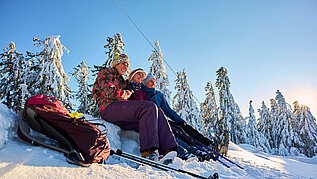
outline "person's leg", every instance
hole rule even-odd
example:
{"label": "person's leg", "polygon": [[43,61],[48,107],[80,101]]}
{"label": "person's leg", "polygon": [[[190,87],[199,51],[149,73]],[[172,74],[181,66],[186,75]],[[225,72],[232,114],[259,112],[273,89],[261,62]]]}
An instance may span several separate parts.
{"label": "person's leg", "polygon": [[143,101],[120,101],[113,103],[106,107],[101,113],[101,118],[107,121],[118,125],[124,129],[137,130],[139,131],[140,147],[141,152],[153,149],[159,148],[160,142],[159,144],[158,120],[157,107],[153,102]]}
{"label": "person's leg", "polygon": [[159,142],[159,152],[160,154],[164,154],[169,150],[177,150],[177,144],[174,136],[170,126],[163,111],[160,109],[158,109],[158,126]]}
{"label": "person's leg", "polygon": [[175,137],[176,141],[178,144],[177,153],[177,157],[181,158],[183,160],[187,160],[188,158],[189,152],[179,143],[182,142],[179,138]]}

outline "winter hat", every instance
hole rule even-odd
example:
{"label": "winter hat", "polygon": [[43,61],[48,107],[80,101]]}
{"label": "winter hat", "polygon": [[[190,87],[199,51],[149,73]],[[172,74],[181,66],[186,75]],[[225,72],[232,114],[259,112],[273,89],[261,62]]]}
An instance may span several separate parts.
{"label": "winter hat", "polygon": [[144,79],[142,83],[145,85],[147,84],[147,82],[154,78],[155,80],[155,74],[149,73],[145,79]]}
{"label": "winter hat", "polygon": [[128,79],[130,82],[136,74],[140,72],[141,73],[143,73],[143,77],[146,77],[147,73],[141,68],[139,68],[134,70],[129,74]]}
{"label": "winter hat", "polygon": [[122,62],[127,62],[129,66],[129,60],[127,55],[122,53],[122,54],[117,53],[113,55],[113,58],[111,64],[112,69],[114,67]]}

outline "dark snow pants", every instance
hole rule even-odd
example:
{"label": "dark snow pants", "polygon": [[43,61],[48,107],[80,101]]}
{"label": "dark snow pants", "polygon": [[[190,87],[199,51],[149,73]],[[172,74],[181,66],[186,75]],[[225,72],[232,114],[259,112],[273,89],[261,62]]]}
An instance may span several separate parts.
{"label": "dark snow pants", "polygon": [[139,132],[140,148],[140,152],[146,151],[152,149],[159,149],[159,154],[164,154],[167,150],[171,149],[172,150],[177,148],[177,144],[174,137],[169,124],[162,110],[157,108],[157,107],[153,102],[147,101],[119,101],[111,104],[106,107],[101,113],[101,118],[109,122],[113,123],[126,130],[134,130]]}

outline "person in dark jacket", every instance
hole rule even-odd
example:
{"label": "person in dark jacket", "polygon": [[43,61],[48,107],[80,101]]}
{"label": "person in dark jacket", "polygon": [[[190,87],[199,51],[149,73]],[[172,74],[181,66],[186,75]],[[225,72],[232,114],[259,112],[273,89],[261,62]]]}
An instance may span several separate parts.
{"label": "person in dark jacket", "polygon": [[169,105],[164,96],[160,91],[156,90],[155,89],[155,83],[156,79],[154,74],[148,74],[148,76],[144,79],[142,83],[143,83],[142,89],[145,91],[147,98],[148,101],[152,101],[153,102],[160,108],[164,111],[164,114],[172,120],[183,128],[187,134],[199,141],[203,143],[204,145],[209,146],[213,144],[213,142],[209,139],[205,137],[195,129],[191,126],[186,123]]}
{"label": "person in dark jacket", "polygon": [[[184,130],[189,136],[201,142],[205,145],[211,147],[214,143],[209,139],[205,137],[195,129],[191,126],[186,123],[169,105],[164,96],[160,91],[156,90],[155,89],[155,83],[156,79],[154,74],[149,73],[148,75],[143,81],[142,89],[145,91],[146,95],[148,101],[150,101],[154,102],[157,106],[163,110],[164,114],[168,117]],[[176,140],[180,146],[181,146],[185,149],[190,153],[196,155],[199,159],[200,161],[204,160],[207,154],[203,152],[194,146],[188,144],[176,137]],[[186,158],[187,155],[186,151],[181,148],[179,148],[178,152],[180,156],[180,158]]]}
{"label": "person in dark jacket", "polygon": [[111,68],[106,68],[98,73],[98,75],[93,86],[93,96],[97,103],[100,109],[99,113],[102,119],[117,125],[123,129],[139,131],[140,149],[142,156],[156,161],[159,159],[159,155],[164,155],[177,149],[177,144],[168,122],[164,114],[161,114],[157,107],[153,102],[145,101],[127,101],[133,91],[128,90],[124,90],[128,82],[122,77],[126,72],[129,65],[129,60],[126,54],[114,54],[112,59]]}

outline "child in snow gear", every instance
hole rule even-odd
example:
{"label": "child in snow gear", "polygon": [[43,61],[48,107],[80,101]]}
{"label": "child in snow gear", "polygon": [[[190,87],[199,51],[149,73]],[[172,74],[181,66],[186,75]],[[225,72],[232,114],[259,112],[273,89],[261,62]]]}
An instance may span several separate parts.
{"label": "child in snow gear", "polygon": [[162,111],[158,109],[156,105],[152,102],[146,101],[127,101],[133,91],[125,90],[128,82],[121,76],[125,74],[129,65],[128,57],[124,54],[115,53],[113,56],[112,68],[105,68],[104,70],[100,71],[93,86],[93,96],[101,110],[99,111],[101,118],[109,122],[113,123],[126,130],[134,130],[139,132],[140,140],[140,152],[155,150],[158,150],[159,154],[163,154],[169,150],[177,150],[177,144],[171,130],[166,118]]}
{"label": "child in snow gear", "polygon": [[[30,97],[24,107],[23,115],[19,117],[18,126],[18,133],[21,138],[29,142],[33,145],[41,145],[64,153],[67,158],[67,162],[82,166],[88,166],[92,163],[105,163],[110,153],[110,145],[105,133],[101,131],[98,127],[81,118],[78,117],[78,113],[69,113],[62,103],[55,98],[56,97],[41,95]],[[55,145],[49,144],[44,141],[39,139],[35,136],[31,135],[35,132],[30,132],[30,130],[34,130],[56,141]]]}

